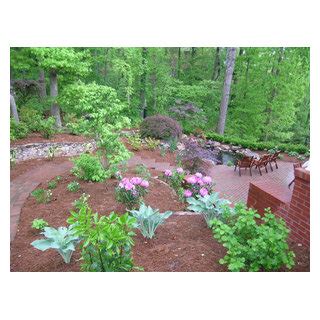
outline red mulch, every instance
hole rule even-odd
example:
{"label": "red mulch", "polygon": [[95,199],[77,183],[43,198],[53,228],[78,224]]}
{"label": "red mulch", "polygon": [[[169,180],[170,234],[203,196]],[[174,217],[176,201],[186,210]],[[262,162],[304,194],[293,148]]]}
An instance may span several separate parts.
{"label": "red mulch", "polygon": [[39,133],[31,133],[28,137],[10,142],[11,147],[15,146],[20,145],[35,143],[40,143],[67,142],[85,142],[89,140],[90,140],[90,138],[82,136],[73,135],[65,133],[63,133],[55,134],[52,138],[48,139],[41,137],[43,136]]}

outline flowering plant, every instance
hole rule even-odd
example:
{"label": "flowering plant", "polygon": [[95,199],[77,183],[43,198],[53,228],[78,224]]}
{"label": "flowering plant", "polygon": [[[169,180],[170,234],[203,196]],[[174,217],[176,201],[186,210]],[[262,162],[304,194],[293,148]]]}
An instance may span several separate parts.
{"label": "flowering plant", "polygon": [[180,167],[173,171],[169,170],[165,170],[164,175],[164,179],[176,192],[179,196],[179,197],[183,199],[183,194],[184,190],[182,186],[183,183],[185,178],[185,173],[183,169],[183,168]]}
{"label": "flowering plant", "polygon": [[201,195],[199,196],[203,197],[207,195],[211,192],[213,184],[212,178],[209,176],[204,176],[200,173],[198,172],[194,175],[192,175],[185,178],[186,189],[184,191],[184,196],[187,198],[191,197],[195,197],[197,195]]}
{"label": "flowering plant", "polygon": [[135,206],[140,203],[143,197],[148,192],[149,182],[139,177],[133,177],[131,178],[122,178],[119,183],[116,189],[116,197],[117,201],[118,201],[125,204],[131,209]]}

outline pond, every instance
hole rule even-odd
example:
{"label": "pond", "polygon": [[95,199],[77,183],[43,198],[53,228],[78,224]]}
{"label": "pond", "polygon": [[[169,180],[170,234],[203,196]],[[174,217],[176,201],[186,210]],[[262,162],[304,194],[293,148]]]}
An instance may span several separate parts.
{"label": "pond", "polygon": [[233,166],[238,158],[239,159],[240,156],[237,154],[233,152],[220,151],[218,155],[218,159],[221,165],[222,164],[227,165],[229,161],[230,162],[231,162]]}

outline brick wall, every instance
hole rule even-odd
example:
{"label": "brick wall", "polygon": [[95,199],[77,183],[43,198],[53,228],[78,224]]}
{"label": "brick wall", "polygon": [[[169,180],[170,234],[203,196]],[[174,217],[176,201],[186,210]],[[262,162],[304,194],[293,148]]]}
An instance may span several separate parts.
{"label": "brick wall", "polygon": [[270,207],[273,213],[278,216],[283,218],[286,222],[291,231],[290,234],[290,238],[295,241],[307,246],[310,246],[310,172],[298,167],[295,171],[295,181],[292,193],[288,188],[284,189],[275,184],[268,184],[255,182],[250,184],[247,202],[248,207],[256,208],[259,213],[263,213],[265,208]]}

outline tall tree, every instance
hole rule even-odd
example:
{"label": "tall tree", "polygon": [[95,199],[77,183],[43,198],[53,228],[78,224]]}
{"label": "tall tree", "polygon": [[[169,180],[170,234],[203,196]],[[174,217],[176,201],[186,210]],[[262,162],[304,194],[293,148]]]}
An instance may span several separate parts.
{"label": "tall tree", "polygon": [[142,71],[141,78],[140,82],[141,82],[140,96],[140,100],[142,111],[142,117],[145,118],[147,117],[147,108],[146,91],[146,87],[147,67],[147,57],[148,49],[145,47],[143,47],[142,50]]}
{"label": "tall tree", "polygon": [[226,67],[225,76],[225,77],[222,96],[220,107],[219,120],[217,128],[218,133],[223,135],[224,133],[227,114],[229,100],[232,78],[233,72],[235,64],[236,54],[236,49],[235,47],[231,47],[227,49]]}
{"label": "tall tree", "polygon": [[220,72],[220,47],[217,47],[215,51],[215,56],[212,75],[212,80],[215,81],[219,78]]}
{"label": "tall tree", "polygon": [[10,89],[10,106],[13,117],[18,124],[19,122],[19,117],[16,104],[14,96],[14,93],[12,87]]}
{"label": "tall tree", "polygon": [[46,98],[47,96],[46,88],[45,73],[43,69],[40,69],[39,74],[39,95],[42,100]]}

